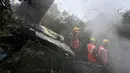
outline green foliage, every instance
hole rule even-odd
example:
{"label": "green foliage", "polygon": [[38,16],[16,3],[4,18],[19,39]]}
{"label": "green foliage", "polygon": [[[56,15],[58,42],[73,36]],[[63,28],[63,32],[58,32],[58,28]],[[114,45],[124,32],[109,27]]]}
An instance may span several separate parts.
{"label": "green foliage", "polygon": [[123,24],[126,26],[130,24],[130,11],[126,11],[123,15]]}
{"label": "green foliage", "polygon": [[[70,36],[69,36],[72,31],[72,29],[76,26],[78,26],[80,30],[81,36],[87,36],[83,34],[85,34],[84,30],[85,26],[86,23],[82,21],[76,16],[70,14],[66,11],[65,10],[61,12],[62,11],[59,11],[56,4],[53,4],[50,8],[49,10],[43,18],[41,22],[39,23],[42,25],[43,25],[59,34],[61,34],[63,37],[64,35],[65,41],[68,45],[69,43],[71,42],[67,40],[70,40]],[[86,40],[86,37],[85,38]]]}
{"label": "green foliage", "polygon": [[127,11],[123,14],[123,18],[122,22],[123,26],[119,27],[118,30],[120,36],[123,37],[130,39],[130,11],[129,10]]}
{"label": "green foliage", "polygon": [[9,0],[1,0],[0,3],[1,3],[0,10],[0,36],[10,35],[10,31],[11,31],[13,27],[15,22],[13,18],[12,17],[11,7],[10,4]]}
{"label": "green foliage", "polygon": [[65,11],[61,12],[58,10],[57,4],[54,3],[44,17],[41,22],[41,24],[49,28],[50,29],[51,29],[56,32],[62,34],[65,38],[65,34],[69,34],[72,30],[74,26],[78,26],[82,29],[84,29],[85,23],[75,16],[74,15],[70,15],[67,11],[63,10]]}

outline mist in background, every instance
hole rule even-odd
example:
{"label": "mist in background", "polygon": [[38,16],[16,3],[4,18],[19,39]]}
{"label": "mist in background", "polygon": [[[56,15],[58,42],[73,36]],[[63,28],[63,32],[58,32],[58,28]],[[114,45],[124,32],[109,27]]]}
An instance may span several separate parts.
{"label": "mist in background", "polygon": [[121,13],[121,12],[125,12],[125,10],[129,10],[130,6],[128,3],[130,2],[127,0],[113,0],[115,1],[111,0],[88,0],[88,2],[83,1],[83,7],[87,7],[85,8],[83,8],[83,12],[87,15],[90,20],[89,20],[87,25],[86,26],[85,31],[91,31],[92,34],[91,37],[95,37],[97,39],[98,43],[98,44],[102,44],[101,43],[103,39],[109,39],[110,41],[110,45],[109,43],[108,50],[110,55],[110,59],[112,62],[114,67],[113,67],[115,71],[115,73],[129,73],[130,71],[130,58],[129,60],[130,52],[130,40],[127,39],[118,35],[117,27],[120,27],[124,25],[122,22],[123,17]]}
{"label": "mist in background", "polygon": [[92,33],[91,37],[95,37],[97,40],[98,44],[101,44],[102,40],[105,39],[109,39],[110,41],[108,48],[108,51],[110,55],[110,60],[113,67],[115,71],[115,73],[129,73],[130,71],[130,58],[129,60],[130,53],[129,55],[130,49],[130,41],[127,39],[119,36],[118,33],[117,28],[123,26],[122,21],[123,18],[121,13],[119,13],[115,11],[116,12],[112,11],[110,12],[105,12],[99,13],[95,19],[89,21],[87,27],[86,25],[85,31],[90,31]]}
{"label": "mist in background", "polygon": [[[121,7],[121,12],[123,12],[128,9],[129,9],[129,1],[127,0],[95,0],[91,0],[85,1],[87,0],[81,0],[79,3],[79,0],[72,1],[68,0],[62,2],[66,4],[63,4],[64,7],[69,9],[70,8],[72,12],[69,13],[74,13],[74,15],[76,15],[81,18],[85,16],[85,15],[90,19],[86,25],[85,32],[90,31],[91,33],[91,37],[95,37],[97,40],[99,45],[103,39],[109,39],[110,41],[110,45],[109,43],[108,49],[110,56],[110,60],[111,60],[113,65],[116,72],[117,73],[129,73],[130,71],[130,58],[129,60],[130,52],[130,41],[127,39],[119,36],[117,31],[117,27],[123,26],[122,21],[123,18],[121,14],[115,11],[118,11]],[[71,31],[71,30],[73,27],[73,25],[69,26],[73,23],[73,18],[78,19],[73,16],[69,16],[67,12],[66,15],[63,17],[66,17],[66,20],[59,18],[62,20],[58,20],[58,18],[56,23],[55,21],[56,21],[55,17],[52,18],[55,18],[51,20],[52,16],[48,17],[48,21],[49,23],[45,23],[51,26],[51,28],[53,24],[53,28],[58,24],[57,27],[58,26],[61,28],[58,30],[55,31],[61,31],[62,28],[65,32],[66,31],[68,30],[64,29],[65,27],[70,29],[69,30],[65,36],[68,36]],[[52,22],[51,23],[50,21],[55,20]],[[97,11],[93,10],[96,9],[97,9]],[[58,25],[61,25],[62,23],[62,26],[60,26]],[[62,33],[64,32],[60,32],[58,33]],[[51,13],[54,15],[56,14]],[[63,28],[63,23],[64,25],[64,27]],[[58,2],[58,0],[57,0],[57,4]],[[75,4],[72,3],[76,2],[75,3]],[[123,10],[122,8],[123,6]],[[57,16],[59,16],[58,14]],[[55,26],[54,24],[55,22]],[[68,25],[66,24],[70,24]],[[69,3],[71,4],[68,4]]]}
{"label": "mist in background", "polygon": [[[125,10],[129,10],[130,7],[129,2],[128,0],[95,0],[80,0],[80,3],[79,0],[71,1],[65,0],[62,1],[66,3],[66,4],[67,5],[63,4],[64,7],[70,7],[71,11],[78,15],[80,14],[79,18],[80,17],[81,18],[85,16],[89,19],[85,29],[86,32],[89,31],[91,32],[91,37],[95,37],[97,39],[98,43],[98,44],[102,44],[101,43],[103,39],[109,39],[110,41],[110,45],[109,43],[108,50],[110,55],[110,59],[114,67],[115,73],[129,73],[130,71],[130,58],[129,60],[130,53],[129,55],[130,49],[130,41],[124,37],[119,36],[118,33],[117,28],[123,26],[124,24],[122,22],[123,18],[123,14],[120,13],[125,12]],[[73,3],[74,1],[74,5]],[[57,2],[58,4],[58,1]]]}

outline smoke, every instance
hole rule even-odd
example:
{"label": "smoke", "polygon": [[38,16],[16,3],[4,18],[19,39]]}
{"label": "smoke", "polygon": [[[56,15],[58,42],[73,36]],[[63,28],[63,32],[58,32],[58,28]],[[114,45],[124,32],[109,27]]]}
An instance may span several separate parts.
{"label": "smoke", "polygon": [[[89,22],[85,30],[88,31],[88,30],[91,31],[92,34],[91,37],[95,37],[97,40],[99,44],[101,44],[101,40],[105,39],[109,39],[110,41],[110,45],[109,43],[108,50],[110,55],[110,59],[112,62],[114,67],[115,73],[129,73],[130,71],[130,65],[129,61],[130,63],[129,55],[130,57],[129,51],[130,53],[130,41],[124,38],[119,37],[116,29],[118,28],[116,27],[122,26],[122,21],[121,23],[122,17],[122,15],[118,13],[114,12],[109,12],[107,11],[114,10],[112,9],[116,7],[112,7],[116,5],[115,4],[119,4],[116,2],[117,0],[114,1],[114,4],[113,4],[107,0],[107,2],[105,3],[109,3],[108,2],[111,4],[104,4],[106,6],[100,6],[103,7],[104,8],[99,8],[101,9],[99,10],[104,9],[105,13],[101,13],[94,19],[90,21]],[[28,19],[30,22],[34,21],[36,21],[32,23],[39,23],[39,21],[40,19],[37,18],[42,18],[40,16],[45,13],[48,8],[48,5],[46,10],[45,8],[45,11],[41,11],[41,14],[35,13],[37,12],[36,8],[31,8],[31,10],[29,10],[25,7],[23,7],[23,11],[26,11],[28,10],[30,13],[31,14],[33,10],[34,13],[32,15],[29,15]],[[94,4],[90,4],[94,6],[100,7],[98,6]],[[104,3],[102,2],[102,3],[98,5],[102,5]],[[24,16],[24,12],[23,13],[21,16]],[[20,13],[21,15],[21,11],[19,11]],[[103,0],[99,1],[101,2]],[[117,7],[119,5],[115,6]],[[87,6],[82,6],[85,7]]]}
{"label": "smoke", "polygon": [[40,21],[45,14],[46,13],[53,2],[55,0],[28,0],[19,2],[18,0],[10,0],[11,2],[12,8],[16,15],[21,19],[25,21],[27,21],[32,24],[39,24]]}
{"label": "smoke", "polygon": [[114,12],[108,13],[108,12],[106,13],[101,13],[94,19],[88,22],[88,24],[86,28],[85,27],[85,31],[89,31],[87,30],[91,31],[92,34],[91,37],[95,37],[97,40],[98,44],[101,44],[101,41],[104,39],[109,39],[110,41],[110,45],[109,43],[108,49],[110,57],[110,59],[111,63],[109,64],[114,64],[111,66],[114,66],[115,73],[129,73],[130,71],[130,58],[129,60],[130,53],[129,55],[130,49],[130,42],[129,40],[122,37],[118,36],[117,27],[118,27],[122,26],[122,22],[121,21],[123,17],[122,16],[120,13]]}
{"label": "smoke", "polygon": [[10,0],[10,3],[12,11],[15,12],[18,7],[21,3],[20,1],[16,0]]}

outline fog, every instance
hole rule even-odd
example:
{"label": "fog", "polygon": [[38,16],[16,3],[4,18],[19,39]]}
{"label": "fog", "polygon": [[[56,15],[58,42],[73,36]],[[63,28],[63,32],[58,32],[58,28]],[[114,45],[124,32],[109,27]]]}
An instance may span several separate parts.
{"label": "fog", "polygon": [[[129,54],[130,50],[130,40],[127,39],[119,36],[117,32],[117,27],[121,26],[123,25],[121,21],[122,19],[122,15],[120,13],[116,12],[115,8],[116,9],[119,9],[117,8],[121,6],[119,5],[117,5],[117,0],[113,2],[113,3],[107,0],[105,4],[104,2],[104,7],[101,7],[100,3],[101,5],[103,3],[102,0],[100,0],[98,3],[100,4],[96,4],[96,3],[97,2],[93,3],[97,5],[90,7],[91,5],[89,6],[90,8],[89,9],[83,8],[82,9],[84,12],[84,14],[89,14],[89,16],[93,16],[95,14],[89,13],[88,13],[85,11],[96,7],[96,9],[99,9],[99,12],[95,12],[97,13],[97,16],[94,18],[88,21],[88,24],[86,26],[85,31],[91,31],[92,34],[91,37],[95,37],[97,40],[99,45],[100,43],[101,45],[101,41],[104,39],[109,39],[110,41],[108,48],[108,49],[110,56],[110,60],[111,60],[114,67],[115,73],[129,73],[130,71],[130,58],[129,60],[130,52]],[[82,7],[85,7],[85,5],[84,3]],[[120,2],[122,2],[121,0]],[[127,4],[127,1],[126,2]]]}
{"label": "fog", "polygon": [[110,11],[112,12],[107,12],[99,13],[96,18],[88,22],[88,24],[85,29],[85,31],[89,31],[87,30],[91,31],[92,34],[91,37],[95,37],[97,40],[98,44],[101,44],[102,40],[105,39],[109,39],[110,41],[108,48],[108,51],[110,55],[110,59],[109,60],[113,62],[109,64],[113,64],[114,67],[113,67],[115,71],[115,73],[129,73],[130,71],[130,67],[129,69],[130,63],[130,58],[129,60],[130,53],[129,55],[130,49],[130,41],[128,39],[118,36],[117,27],[119,27],[123,25],[121,21],[123,17],[122,16],[121,14],[115,11]]}
{"label": "fog", "polygon": [[[117,27],[123,26],[122,21],[121,21],[123,17],[122,16],[120,13],[126,11],[124,10],[129,10],[129,6],[130,7],[128,3],[130,2],[127,0],[113,0],[115,1],[111,0],[88,0],[88,2],[82,1],[83,3],[82,7],[86,7],[87,8],[83,8],[84,13],[87,14],[88,18],[91,19],[86,26],[85,31],[89,31],[88,30],[92,32],[92,33],[91,37],[95,37],[97,40],[98,44],[101,44],[101,40],[105,39],[109,39],[110,41],[108,48],[109,53],[110,55],[110,59],[112,62],[114,67],[113,67],[115,71],[115,73],[129,73],[130,71],[130,58],[129,60],[130,53],[129,55],[130,49],[130,40],[126,39],[127,38],[121,37],[119,36],[117,31]],[[93,16],[93,20],[92,18]]]}

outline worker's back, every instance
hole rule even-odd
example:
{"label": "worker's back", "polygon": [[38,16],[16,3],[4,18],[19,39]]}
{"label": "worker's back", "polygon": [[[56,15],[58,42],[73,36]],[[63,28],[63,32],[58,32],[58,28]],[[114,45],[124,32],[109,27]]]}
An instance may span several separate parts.
{"label": "worker's back", "polygon": [[98,60],[100,64],[103,63],[101,64],[106,64],[108,61],[108,54],[106,49],[102,46],[100,46],[98,50]]}
{"label": "worker's back", "polygon": [[88,50],[88,60],[92,62],[96,62],[96,58],[93,54],[93,51],[96,46],[92,44],[88,44],[87,46]]}

